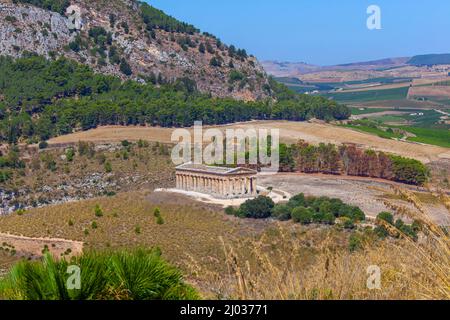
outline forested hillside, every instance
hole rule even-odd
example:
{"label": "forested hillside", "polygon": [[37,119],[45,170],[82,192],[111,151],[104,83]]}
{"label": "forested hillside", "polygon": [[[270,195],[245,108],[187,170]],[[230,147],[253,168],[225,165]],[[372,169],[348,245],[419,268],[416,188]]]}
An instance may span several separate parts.
{"label": "forested hillside", "polygon": [[323,98],[296,94],[273,80],[269,80],[275,99],[247,102],[226,98],[218,98],[199,92],[194,81],[187,77],[178,79],[174,83],[160,84],[156,82],[140,83],[131,80],[123,81],[117,77],[99,74],[87,67],[65,58],[50,60],[30,54],[17,60],[7,57],[0,57],[0,140],[14,143],[18,141],[35,142],[77,130],[86,130],[101,125],[156,125],[169,127],[190,126],[197,120],[201,120],[206,124],[220,124],[257,119],[278,119],[303,121],[313,117],[326,120],[349,118],[350,113],[347,107]]}
{"label": "forested hillside", "polygon": [[[188,77],[194,82],[198,90],[216,97],[229,97],[240,100],[249,101],[262,100],[273,96],[269,84],[269,78],[256,58],[231,44],[225,44],[217,37],[207,32],[202,32],[191,24],[179,21],[147,3],[130,0],[3,0],[0,4],[0,33],[2,37],[0,44],[0,54],[17,58],[29,51],[48,58],[66,57],[88,66],[96,72],[115,76],[125,80],[131,79],[142,82],[175,83],[178,79]],[[80,25],[70,25],[66,11],[71,4],[80,12]]]}

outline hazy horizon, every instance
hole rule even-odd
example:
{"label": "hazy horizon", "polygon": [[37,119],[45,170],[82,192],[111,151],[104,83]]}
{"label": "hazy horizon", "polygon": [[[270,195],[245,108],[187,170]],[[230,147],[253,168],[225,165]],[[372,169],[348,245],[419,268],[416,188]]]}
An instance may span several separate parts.
{"label": "hazy horizon", "polygon": [[[450,2],[443,0],[433,0],[426,2],[415,0],[408,1],[404,0],[395,1],[381,0],[376,1],[358,0],[350,0],[338,3],[331,3],[320,0],[312,2],[293,0],[285,0],[276,2],[267,0],[248,0],[244,2],[237,0],[220,1],[194,0],[188,2],[175,0],[147,0],[150,4],[181,20],[194,25],[202,30],[214,34],[226,43],[244,48],[260,60],[273,60],[287,62],[303,62],[316,65],[324,66],[376,60],[399,57],[410,57],[415,55],[450,52],[450,46],[445,42],[446,30],[450,30],[450,20],[447,13],[450,13]],[[371,5],[378,5],[381,10],[381,30],[369,30],[366,23],[369,16],[366,9]]]}

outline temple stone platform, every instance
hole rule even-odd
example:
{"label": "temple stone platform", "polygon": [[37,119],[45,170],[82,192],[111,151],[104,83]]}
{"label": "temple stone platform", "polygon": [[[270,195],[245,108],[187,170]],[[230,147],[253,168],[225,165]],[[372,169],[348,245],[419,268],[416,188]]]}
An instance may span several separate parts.
{"label": "temple stone platform", "polygon": [[257,186],[257,193],[253,197],[239,198],[217,198],[209,194],[199,192],[191,191],[187,191],[175,188],[165,189],[157,189],[153,192],[164,192],[177,194],[184,195],[194,200],[199,201],[204,203],[213,204],[219,205],[223,207],[233,206],[237,207],[249,199],[257,197],[259,195],[264,195],[269,197],[276,203],[287,201],[291,198],[291,194],[288,193],[281,190],[274,189],[270,190],[263,187]]}

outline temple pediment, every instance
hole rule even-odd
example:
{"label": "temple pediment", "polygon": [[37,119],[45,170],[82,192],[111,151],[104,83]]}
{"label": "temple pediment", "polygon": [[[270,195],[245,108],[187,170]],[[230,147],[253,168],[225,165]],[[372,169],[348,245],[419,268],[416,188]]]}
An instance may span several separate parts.
{"label": "temple pediment", "polygon": [[257,171],[247,168],[240,167],[234,168],[214,166],[209,166],[201,164],[187,163],[175,167],[177,171],[188,171],[216,175],[238,175],[243,174],[256,175]]}

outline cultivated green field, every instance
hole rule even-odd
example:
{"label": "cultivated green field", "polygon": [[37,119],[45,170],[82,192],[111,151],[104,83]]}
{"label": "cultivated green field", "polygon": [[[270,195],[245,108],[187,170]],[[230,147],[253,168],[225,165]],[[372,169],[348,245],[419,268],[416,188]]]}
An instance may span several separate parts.
{"label": "cultivated green field", "polygon": [[402,129],[412,133],[418,137],[413,137],[407,139],[410,141],[412,141],[440,146],[450,148],[450,130],[446,129],[442,129],[432,128],[432,129],[417,127],[402,127]]}
{"label": "cultivated green field", "polygon": [[[401,109],[407,113],[392,115],[385,115],[349,122],[345,127],[373,134],[383,138],[390,139],[394,138],[398,139],[411,134],[415,137],[407,137],[406,140],[450,148],[450,125],[440,123],[440,119],[442,114],[432,110]],[[351,108],[352,115],[362,115],[386,111],[392,111],[400,109],[369,108],[364,110],[356,108]]]}
{"label": "cultivated green field", "polygon": [[404,87],[400,88],[380,90],[372,90],[352,92],[348,92],[330,93],[323,96],[327,97],[343,103],[348,103],[367,102],[374,101],[393,100],[397,100],[406,99],[408,93],[409,87]]}
{"label": "cultivated green field", "polygon": [[350,108],[352,116],[353,115],[359,115],[370,114],[375,113],[388,111],[392,111],[394,109],[388,108],[365,108],[363,109],[355,107],[352,107]]}

